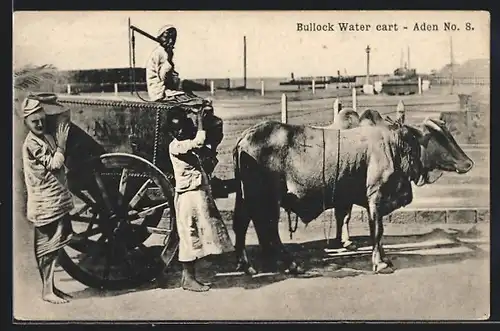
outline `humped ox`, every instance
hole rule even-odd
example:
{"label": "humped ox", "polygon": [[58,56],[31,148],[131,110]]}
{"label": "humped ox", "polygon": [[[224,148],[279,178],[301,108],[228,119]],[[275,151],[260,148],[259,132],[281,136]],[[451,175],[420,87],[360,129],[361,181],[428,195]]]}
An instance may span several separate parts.
{"label": "humped ox", "polygon": [[422,123],[422,130],[396,121],[383,121],[377,112],[371,111],[365,113],[356,126],[343,130],[288,124],[272,121],[265,121],[246,130],[237,142],[233,152],[236,179],[241,184],[237,191],[233,222],[237,260],[237,270],[249,273],[257,273],[248,260],[245,248],[245,239],[250,220],[253,221],[263,255],[263,270],[268,271],[276,270],[279,257],[291,272],[302,272],[301,268],[286,250],[280,239],[278,225],[281,207],[294,213],[306,224],[318,217],[325,210],[335,208],[336,222],[343,222],[355,204],[368,209],[370,235],[373,243],[372,258],[373,270],[378,273],[392,272],[392,265],[385,255],[381,241],[383,233],[382,218],[397,209],[409,204],[413,200],[411,181],[420,185],[432,182],[431,178],[443,171],[466,173],[473,167],[473,162],[458,145],[442,121],[427,119]]}
{"label": "humped ox", "polygon": [[[330,129],[349,129],[360,126],[369,126],[378,125],[387,126],[388,122],[393,121],[389,118],[383,119],[378,111],[371,109],[367,109],[359,115],[357,112],[349,108],[350,109],[343,109],[336,115],[333,123],[323,128]],[[338,210],[336,217],[336,237],[340,242],[343,247],[349,250],[356,250],[357,248],[355,244],[350,240],[349,226],[349,222],[351,218],[352,206],[348,211]],[[431,184],[438,180],[442,175],[443,171],[438,169],[434,169],[427,172],[427,178],[421,177],[418,182],[414,182],[418,186],[422,186],[426,184]],[[434,122],[439,123],[442,127],[446,124],[439,120]]]}
{"label": "humped ox", "polygon": [[[333,122],[329,125],[321,127],[319,128],[344,130],[362,126],[385,125],[387,124],[378,111],[371,109],[364,110],[360,115],[351,108],[345,108],[336,114]],[[348,250],[356,250],[357,248],[355,244],[350,239],[349,226],[349,222],[351,218],[352,206],[348,211],[338,210],[336,217],[336,239],[340,241],[341,245]],[[438,179],[437,175],[434,180],[427,183],[431,183]],[[437,171],[433,171],[434,174]]]}

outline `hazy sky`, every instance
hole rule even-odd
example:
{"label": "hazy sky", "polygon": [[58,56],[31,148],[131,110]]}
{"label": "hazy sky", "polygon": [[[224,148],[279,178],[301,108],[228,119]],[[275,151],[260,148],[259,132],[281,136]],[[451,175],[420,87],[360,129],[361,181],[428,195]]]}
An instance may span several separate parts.
{"label": "hazy sky", "polygon": [[[185,78],[243,77],[243,36],[247,35],[247,77],[278,76],[288,77],[292,71],[297,76],[322,75],[336,75],[337,70],[353,75],[366,73],[366,45],[371,46],[370,73],[389,73],[399,66],[402,49],[406,60],[406,50],[410,46],[410,64],[420,72],[428,72],[432,69],[439,69],[450,61],[450,36],[452,36],[455,61],[460,63],[472,58],[489,58],[490,17],[486,12],[437,11],[431,12],[337,11],[251,12],[239,11],[201,12],[122,11],[76,12],[18,12],[14,14],[13,35],[14,67],[30,64],[43,64],[50,63],[62,69],[79,69],[129,67],[127,19],[131,18],[132,24],[154,35],[165,24],[174,24],[179,30],[174,59],[177,71]],[[156,44],[137,34],[136,39],[136,67],[143,67]],[[297,23],[310,23],[333,24],[335,31],[319,32],[297,32]],[[371,32],[341,32],[338,28],[338,22],[371,24]],[[414,24],[423,22],[438,24],[440,31],[424,32],[412,32]],[[376,32],[376,24],[398,24],[399,32]],[[456,23],[461,31],[443,32],[443,24],[448,21]],[[465,22],[470,22],[475,31],[465,31]]]}

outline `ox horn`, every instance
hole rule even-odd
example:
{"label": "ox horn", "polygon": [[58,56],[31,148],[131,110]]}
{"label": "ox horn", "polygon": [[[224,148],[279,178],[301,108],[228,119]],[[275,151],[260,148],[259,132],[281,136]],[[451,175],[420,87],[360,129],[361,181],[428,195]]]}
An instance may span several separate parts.
{"label": "ox horn", "polygon": [[[424,121],[424,125],[426,125],[428,127],[437,131],[442,131],[442,129],[437,123],[437,121],[436,121],[432,119],[428,118]],[[441,121],[440,121],[439,122],[443,122]],[[438,123],[440,124],[442,123]]]}

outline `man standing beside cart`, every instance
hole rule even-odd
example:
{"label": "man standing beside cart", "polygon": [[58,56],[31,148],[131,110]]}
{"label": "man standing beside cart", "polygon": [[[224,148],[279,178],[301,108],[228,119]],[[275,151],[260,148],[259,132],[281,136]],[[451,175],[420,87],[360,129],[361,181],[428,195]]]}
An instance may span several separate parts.
{"label": "man standing beside cart", "polygon": [[25,125],[30,130],[25,139],[22,150],[24,177],[27,190],[27,218],[34,226],[34,241],[35,255],[42,282],[42,297],[45,301],[56,304],[67,303],[70,296],[54,286],[54,271],[59,252],[73,238],[73,232],[69,215],[74,206],[72,196],[68,188],[64,162],[66,145],[69,129],[69,123],[61,122],[54,137],[47,133],[46,116],[44,109],[38,100],[27,98],[23,104],[23,114]]}
{"label": "man standing beside cart", "polygon": [[[179,237],[179,254],[178,258],[183,267],[181,282],[181,287],[186,290],[197,292],[204,292],[210,289],[209,284],[201,282],[196,276],[195,264],[198,260],[210,255],[217,255],[234,251],[234,247],[229,236],[228,232],[213,198],[208,176],[203,167],[197,151],[206,143],[206,133],[203,127],[203,109],[196,116],[196,125],[182,112],[176,116],[170,116],[168,124],[172,131],[173,139],[169,145],[169,154],[175,178],[175,196],[174,200],[177,230]],[[159,278],[160,284],[166,275],[162,274]]]}

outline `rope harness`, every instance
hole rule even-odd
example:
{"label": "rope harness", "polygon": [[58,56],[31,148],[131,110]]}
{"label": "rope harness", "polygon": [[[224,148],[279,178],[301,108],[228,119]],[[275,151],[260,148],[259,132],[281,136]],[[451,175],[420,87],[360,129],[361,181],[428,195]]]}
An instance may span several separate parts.
{"label": "rope harness", "polygon": [[[335,189],[338,181],[340,161],[340,130],[337,130],[337,152],[336,169],[334,181],[332,188],[332,202],[334,199]],[[330,234],[331,236],[331,231],[333,223],[334,213],[332,209],[328,230],[328,234],[324,227],[324,234],[327,241],[327,245],[329,244]],[[325,192],[327,185],[325,175],[325,165],[326,161],[325,148],[324,146],[323,155],[323,183]],[[324,191],[323,198],[323,211],[326,211],[326,194]],[[324,130],[323,132],[323,143],[325,147],[325,143],[326,144],[324,136]]]}
{"label": "rope harness", "polygon": [[295,222],[294,227],[292,227],[291,210],[289,209],[287,209],[288,222],[289,226],[289,234],[290,232],[289,238],[292,239],[293,237],[293,233],[295,233],[298,227],[298,216],[299,215],[295,214]]}
{"label": "rope harness", "polygon": [[[326,192],[327,186],[326,173],[326,148],[325,133],[325,129],[322,129],[322,170],[323,192],[323,211],[327,210],[326,209]],[[335,188],[337,184],[340,170],[339,168],[340,164],[340,130],[337,130],[337,153],[336,168],[334,182],[332,188],[332,201],[334,200]],[[295,214],[295,223],[292,227],[292,221],[291,214],[292,212],[290,208],[286,209],[288,220],[288,226],[291,240],[293,237],[293,233],[295,233],[298,227],[298,216],[299,215]],[[330,224],[328,232],[328,237],[324,228],[324,231],[328,244],[333,221],[333,211],[330,219]]]}

